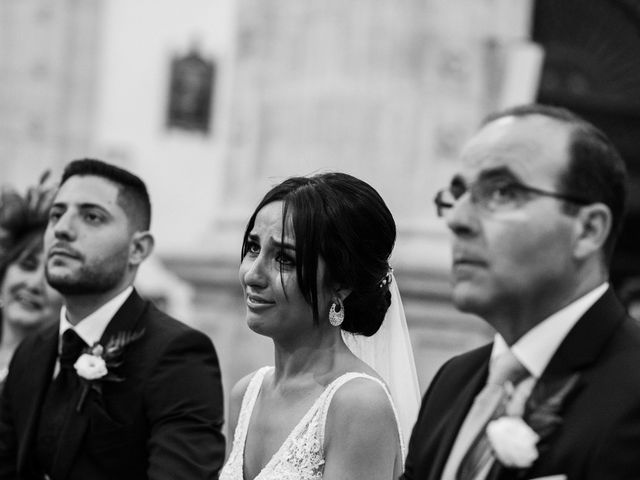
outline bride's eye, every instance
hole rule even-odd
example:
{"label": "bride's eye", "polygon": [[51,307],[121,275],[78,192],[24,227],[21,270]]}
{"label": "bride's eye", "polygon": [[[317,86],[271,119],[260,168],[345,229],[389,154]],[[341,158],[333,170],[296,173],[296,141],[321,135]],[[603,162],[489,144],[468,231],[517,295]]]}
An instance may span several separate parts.
{"label": "bride's eye", "polygon": [[282,252],[278,254],[277,253],[275,260],[281,265],[287,267],[295,267],[296,261],[295,263],[295,259],[293,256],[283,252]]}
{"label": "bride's eye", "polygon": [[257,256],[260,252],[260,245],[256,242],[251,240],[247,242],[247,245],[245,255]]}

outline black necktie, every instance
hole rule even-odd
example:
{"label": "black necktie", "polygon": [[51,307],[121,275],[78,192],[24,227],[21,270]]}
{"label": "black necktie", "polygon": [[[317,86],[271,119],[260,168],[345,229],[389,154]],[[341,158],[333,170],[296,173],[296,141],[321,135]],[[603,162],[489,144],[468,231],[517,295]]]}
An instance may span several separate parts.
{"label": "black necktie", "polygon": [[73,329],[69,328],[62,335],[60,351],[60,363],[61,369],[71,369],[82,352],[83,349],[87,347],[87,345],[77,333]]}
{"label": "black necktie", "polygon": [[64,445],[64,440],[61,436],[66,419],[72,413],[75,406],[73,393],[79,382],[78,377],[73,366],[87,344],[82,340],[74,330],[70,328],[63,333],[60,342],[59,362],[60,370],[58,374],[52,381],[45,396],[40,416],[36,441],[36,453],[38,461],[44,472],[51,474],[58,449]]}

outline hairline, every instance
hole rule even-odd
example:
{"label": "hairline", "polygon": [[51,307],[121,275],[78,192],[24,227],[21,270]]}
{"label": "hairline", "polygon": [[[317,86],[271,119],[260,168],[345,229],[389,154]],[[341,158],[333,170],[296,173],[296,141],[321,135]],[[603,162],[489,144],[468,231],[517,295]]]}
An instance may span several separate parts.
{"label": "hairline", "polygon": [[[70,175],[63,180],[60,185],[59,188],[63,186],[67,181],[74,177],[93,177],[104,181],[112,185],[116,188],[116,203],[123,211],[127,220],[131,233],[148,230],[142,225],[144,221],[137,220],[131,217],[142,217],[142,215],[136,212],[136,208],[130,208],[124,200],[124,197],[126,193],[127,185],[100,173],[92,172],[78,172]],[[53,204],[55,205],[56,199],[54,196]]]}

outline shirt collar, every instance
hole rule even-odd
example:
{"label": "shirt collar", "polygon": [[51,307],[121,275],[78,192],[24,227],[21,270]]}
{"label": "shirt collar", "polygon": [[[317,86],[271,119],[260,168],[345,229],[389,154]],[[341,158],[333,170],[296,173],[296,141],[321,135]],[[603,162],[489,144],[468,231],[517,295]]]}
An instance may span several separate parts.
{"label": "shirt collar", "polygon": [[[539,378],[542,374],[554,354],[571,329],[586,312],[605,292],[609,286],[609,282],[605,282],[544,320],[521,337],[511,348],[512,352],[533,377]],[[492,359],[509,349],[508,345],[500,334],[496,334],[494,339]]]}
{"label": "shirt collar", "polygon": [[65,331],[70,328],[74,329],[79,336],[89,345],[93,345],[100,340],[108,324],[133,291],[133,287],[130,286],[97,309],[97,310],[81,320],[74,326],[67,320],[66,315],[67,311],[65,305],[61,308],[59,329],[60,339]]}

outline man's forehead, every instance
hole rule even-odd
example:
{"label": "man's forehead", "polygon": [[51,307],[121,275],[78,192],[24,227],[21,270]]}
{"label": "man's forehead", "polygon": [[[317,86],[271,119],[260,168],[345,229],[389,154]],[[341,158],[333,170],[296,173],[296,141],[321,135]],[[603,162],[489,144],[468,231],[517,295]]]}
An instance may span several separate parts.
{"label": "man's forehead", "polygon": [[464,147],[461,154],[460,175],[470,180],[489,172],[501,170],[519,178],[525,178],[543,173],[554,175],[566,166],[568,160],[569,126],[553,119],[538,115],[523,117],[504,117],[491,122],[480,129]]}
{"label": "man's forehead", "polygon": [[99,176],[91,175],[74,175],[66,180],[60,187],[53,202],[58,203],[91,203],[101,205],[116,205],[118,200],[120,190],[117,184],[109,180]]}

